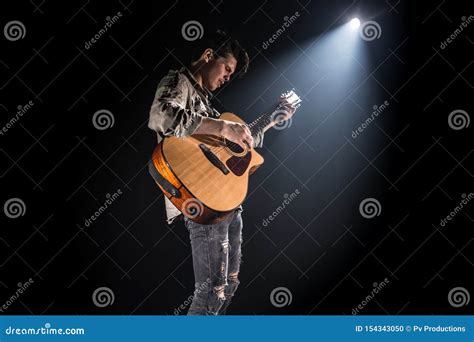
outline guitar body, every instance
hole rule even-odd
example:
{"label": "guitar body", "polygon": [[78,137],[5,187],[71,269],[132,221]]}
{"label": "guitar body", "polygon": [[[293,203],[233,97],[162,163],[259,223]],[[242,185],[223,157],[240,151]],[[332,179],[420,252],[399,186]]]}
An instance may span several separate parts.
{"label": "guitar body", "polygon": [[[193,221],[203,224],[210,224],[218,222],[224,219],[226,215],[241,205],[247,195],[249,175],[255,171],[264,161],[263,157],[252,149],[244,150],[236,144],[211,135],[193,135],[185,138],[171,137],[165,137],[155,149],[149,165],[149,170],[155,181],[164,193],[179,210]],[[224,113],[219,118],[235,122],[246,123],[237,116],[231,113]]]}

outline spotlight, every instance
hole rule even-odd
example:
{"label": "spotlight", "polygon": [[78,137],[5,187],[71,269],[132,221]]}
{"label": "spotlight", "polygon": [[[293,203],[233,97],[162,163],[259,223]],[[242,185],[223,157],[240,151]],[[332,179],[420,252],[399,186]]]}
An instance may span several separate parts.
{"label": "spotlight", "polygon": [[350,21],[350,25],[353,30],[354,28],[354,30],[359,28],[360,24],[360,20],[358,18],[354,18]]}

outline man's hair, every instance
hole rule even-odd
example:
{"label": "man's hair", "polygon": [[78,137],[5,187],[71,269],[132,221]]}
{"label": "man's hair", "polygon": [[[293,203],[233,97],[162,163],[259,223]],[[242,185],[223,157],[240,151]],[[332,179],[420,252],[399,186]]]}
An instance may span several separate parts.
{"label": "man's hair", "polygon": [[191,62],[198,60],[204,51],[209,48],[213,50],[216,58],[221,57],[225,57],[229,54],[233,55],[237,61],[236,69],[234,74],[240,77],[242,77],[247,71],[249,63],[249,58],[247,52],[243,49],[238,41],[234,39],[224,31],[218,29],[215,33],[207,35],[208,36],[198,41],[196,46],[194,48]]}

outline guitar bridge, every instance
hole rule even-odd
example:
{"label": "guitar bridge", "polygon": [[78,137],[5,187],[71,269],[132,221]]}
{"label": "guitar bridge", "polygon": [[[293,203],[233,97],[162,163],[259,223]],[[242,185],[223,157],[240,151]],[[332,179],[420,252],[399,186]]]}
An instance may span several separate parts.
{"label": "guitar bridge", "polygon": [[201,143],[199,146],[201,150],[208,160],[216,167],[225,175],[229,174],[229,169],[222,162],[205,144]]}

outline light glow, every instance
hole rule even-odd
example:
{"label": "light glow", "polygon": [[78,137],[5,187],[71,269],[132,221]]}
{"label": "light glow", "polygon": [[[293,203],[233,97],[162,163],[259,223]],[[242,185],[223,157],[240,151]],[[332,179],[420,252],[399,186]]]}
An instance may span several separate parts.
{"label": "light glow", "polygon": [[353,30],[354,28],[354,30],[359,28],[360,24],[360,20],[358,18],[354,18],[350,21],[350,25]]}

